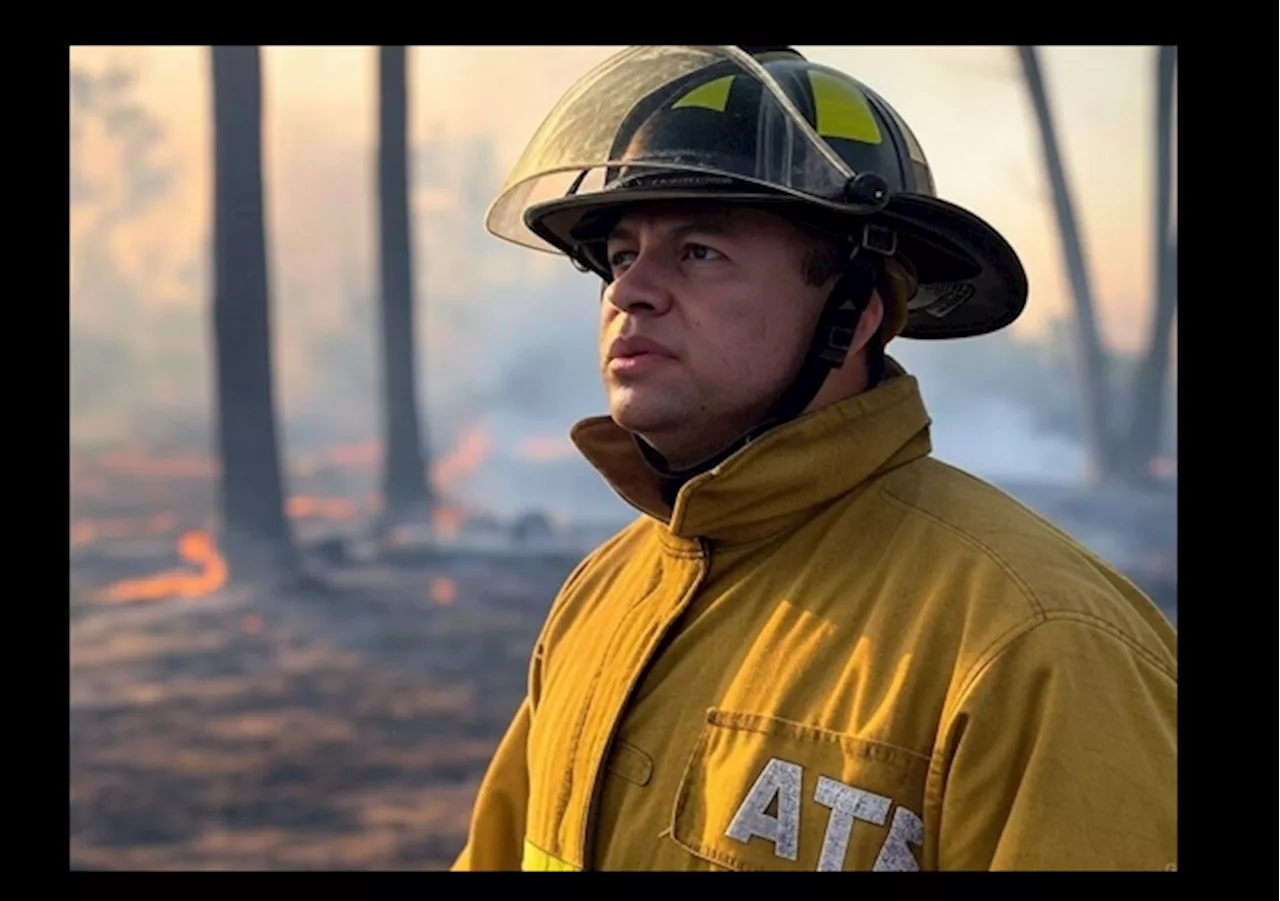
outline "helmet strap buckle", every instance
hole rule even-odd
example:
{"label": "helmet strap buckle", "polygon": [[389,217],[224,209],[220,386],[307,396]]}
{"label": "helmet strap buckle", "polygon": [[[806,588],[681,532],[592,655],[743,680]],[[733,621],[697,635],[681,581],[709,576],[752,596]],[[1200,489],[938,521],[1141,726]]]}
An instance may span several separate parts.
{"label": "helmet strap buckle", "polygon": [[817,352],[817,356],[834,368],[840,368],[846,358],[854,337],[855,329],[833,325],[828,329],[825,344]]}
{"label": "helmet strap buckle", "polygon": [[897,251],[898,237],[897,232],[884,226],[873,223],[865,223],[859,246],[855,250],[863,248],[886,257],[894,256]]}

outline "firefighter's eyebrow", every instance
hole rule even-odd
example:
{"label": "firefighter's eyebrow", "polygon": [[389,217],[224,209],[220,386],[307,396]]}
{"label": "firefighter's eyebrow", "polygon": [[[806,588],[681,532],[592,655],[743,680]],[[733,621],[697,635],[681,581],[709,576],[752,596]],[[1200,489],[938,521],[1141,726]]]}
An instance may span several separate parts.
{"label": "firefighter's eyebrow", "polygon": [[[667,233],[671,238],[680,238],[692,234],[728,236],[732,233],[732,229],[725,217],[712,214],[701,214],[683,221],[671,227]],[[609,234],[609,241],[635,241],[637,236],[634,230],[624,225],[618,225]]]}

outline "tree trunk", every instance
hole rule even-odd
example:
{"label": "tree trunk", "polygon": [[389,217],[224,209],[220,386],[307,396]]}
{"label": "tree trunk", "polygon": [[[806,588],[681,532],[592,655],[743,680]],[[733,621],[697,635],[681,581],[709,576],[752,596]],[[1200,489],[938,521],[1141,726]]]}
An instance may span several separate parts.
{"label": "tree trunk", "polygon": [[213,317],[215,350],[216,430],[221,466],[222,545],[233,577],[272,575],[292,570],[296,563],[293,544],[285,513],[277,435],[271,360],[270,319],[261,164],[262,121],[260,48],[256,47],[214,47],[211,54],[214,121],[214,268]]}
{"label": "tree trunk", "polygon": [[1074,300],[1083,422],[1086,445],[1090,459],[1090,480],[1097,482],[1113,476],[1115,467],[1107,421],[1105,363],[1097,328],[1093,301],[1073,206],[1050,110],[1036,48],[1023,45],[1017,49],[1038,123],[1044,157],[1052,189],[1057,219]]}
{"label": "tree trunk", "polygon": [[402,47],[379,47],[379,125],[378,192],[380,220],[380,291],[384,448],[383,475],[383,523],[387,526],[406,521],[421,522],[429,517],[430,500],[418,410],[415,359],[414,297],[409,207],[406,49]]}
{"label": "tree trunk", "polygon": [[1155,136],[1156,166],[1154,234],[1155,306],[1147,351],[1135,377],[1127,466],[1130,477],[1138,481],[1150,478],[1152,462],[1158,455],[1170,351],[1172,325],[1176,308],[1176,282],[1177,274],[1176,237],[1171,226],[1171,196],[1174,180],[1172,167],[1174,88],[1176,47],[1160,47],[1157,58]]}

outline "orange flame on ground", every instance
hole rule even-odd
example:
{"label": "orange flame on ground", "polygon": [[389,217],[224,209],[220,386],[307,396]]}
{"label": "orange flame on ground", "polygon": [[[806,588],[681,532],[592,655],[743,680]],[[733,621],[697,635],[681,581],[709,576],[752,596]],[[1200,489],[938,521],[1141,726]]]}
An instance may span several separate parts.
{"label": "orange flame on ground", "polygon": [[434,508],[433,513],[433,526],[437,536],[448,539],[455,538],[465,517],[464,511],[460,507],[454,506],[441,505]]}
{"label": "orange flame on ground", "polygon": [[431,586],[431,591],[433,599],[439,605],[448,605],[453,603],[456,598],[457,591],[455,582],[450,579],[441,577],[433,580]]}
{"label": "orange flame on ground", "polygon": [[324,458],[331,465],[343,467],[372,467],[380,465],[382,460],[382,451],[380,442],[375,439],[370,439],[356,444],[331,446],[324,453]]}
{"label": "orange flame on ground", "polygon": [[451,452],[434,463],[431,474],[433,484],[438,490],[442,490],[451,482],[466,475],[476,469],[488,453],[490,446],[488,437],[480,426],[474,425],[465,429],[457,444]]}
{"label": "orange flame on ground", "polygon": [[101,469],[124,475],[167,478],[211,478],[218,474],[220,467],[217,461],[202,455],[191,454],[162,457],[149,456],[139,448],[106,451],[97,457],[96,463]]}
{"label": "orange flame on ground", "polygon": [[[484,460],[490,450],[490,441],[482,426],[475,424],[465,428],[457,443],[450,452],[433,463],[431,470],[431,482],[436,491],[446,495],[450,483],[474,471]],[[457,536],[459,528],[466,517],[464,509],[455,503],[441,501],[435,507],[432,514],[434,531],[439,538],[451,539]]]}
{"label": "orange flame on ground", "polygon": [[125,602],[145,600],[160,600],[171,597],[196,598],[209,594],[226,584],[227,566],[209,534],[203,531],[191,531],[182,535],[178,543],[179,554],[186,561],[202,568],[197,572],[177,570],[158,574],[147,578],[117,582],[108,588],[105,598],[114,602]]}
{"label": "orange flame on ground", "polygon": [[291,457],[289,463],[289,468],[292,473],[304,477],[313,476],[326,469],[351,469],[368,471],[382,465],[382,450],[380,441],[376,439],[368,439],[360,442],[331,445],[320,450]]}
{"label": "orange flame on ground", "polygon": [[551,462],[572,456],[576,450],[569,438],[552,438],[543,436],[531,435],[524,438],[517,449],[516,455],[520,458],[535,462]]}
{"label": "orange flame on ground", "polygon": [[176,518],[170,513],[158,513],[144,520],[121,519],[89,520],[78,520],[70,524],[70,546],[74,548],[90,544],[100,540],[162,535],[172,530],[176,525]]}
{"label": "orange flame on ground", "polygon": [[356,504],[352,499],[339,497],[331,498],[295,496],[289,498],[285,508],[289,518],[317,518],[331,520],[345,520],[353,518],[356,513]]}

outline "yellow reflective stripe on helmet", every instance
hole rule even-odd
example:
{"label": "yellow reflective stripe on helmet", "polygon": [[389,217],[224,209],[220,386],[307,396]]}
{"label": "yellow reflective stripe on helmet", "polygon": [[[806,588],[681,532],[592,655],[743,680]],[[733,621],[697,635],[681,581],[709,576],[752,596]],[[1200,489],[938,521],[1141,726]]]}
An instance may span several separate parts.
{"label": "yellow reflective stripe on helmet", "polygon": [[544,851],[526,839],[524,845],[521,867],[522,871],[557,872],[578,872],[580,868]]}
{"label": "yellow reflective stripe on helmet", "polygon": [[814,97],[817,122],[816,130],[821,137],[849,139],[871,144],[882,144],[882,134],[871,108],[865,97],[852,85],[828,73],[811,70],[808,74]]}
{"label": "yellow reflective stripe on helmet", "polygon": [[700,107],[719,112],[724,112],[734,77],[730,75],[709,82],[694,89],[672,105],[672,109],[691,107]]}

